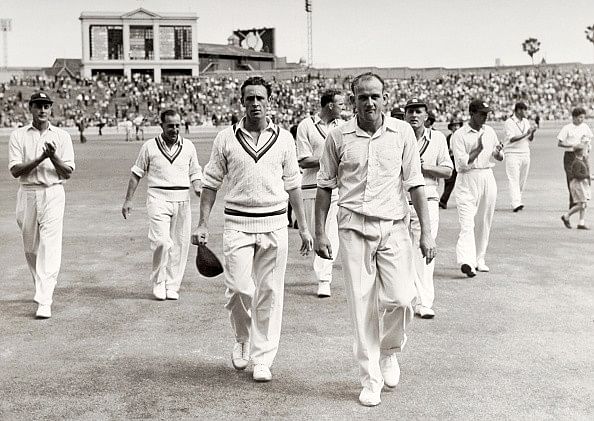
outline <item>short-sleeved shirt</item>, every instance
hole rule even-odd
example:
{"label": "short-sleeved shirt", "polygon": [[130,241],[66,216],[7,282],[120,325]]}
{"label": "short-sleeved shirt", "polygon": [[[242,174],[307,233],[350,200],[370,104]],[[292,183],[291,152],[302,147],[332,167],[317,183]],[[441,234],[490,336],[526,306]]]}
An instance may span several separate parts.
{"label": "short-sleeved shirt", "polygon": [[408,201],[404,193],[414,187],[426,185],[421,170],[419,154],[414,133],[409,124],[383,114],[383,125],[371,136],[358,126],[356,116],[341,126],[330,131],[326,140],[317,178],[318,187],[334,189],[338,186],[339,192],[338,205],[360,214],[387,220],[398,220],[404,218],[409,212]]}
{"label": "short-sleeved shirt", "polygon": [[527,136],[520,140],[510,143],[511,138],[525,134],[530,130],[531,126],[529,120],[525,118],[520,120],[514,115],[507,119],[504,124],[505,136],[505,140],[504,153],[529,153],[530,151],[529,145],[530,141]]}
{"label": "short-sleeved shirt", "polygon": [[[466,122],[460,129],[456,130],[451,139],[451,144],[456,170],[460,173],[468,172],[474,169],[484,169],[491,168],[495,165],[493,161],[492,155],[496,147],[499,143],[496,133],[490,126],[485,125],[478,131],[474,129]],[[472,163],[468,165],[469,154],[471,150],[475,148],[478,143],[478,137],[482,134],[483,149]]]}
{"label": "short-sleeved shirt", "polygon": [[[318,113],[315,116],[309,117],[301,121],[298,125],[296,139],[297,159],[301,160],[309,157],[320,158],[322,155],[325,140],[329,131],[341,124],[341,120],[336,119],[326,124],[320,117]],[[303,198],[315,197],[316,193],[318,168],[304,168],[302,171],[302,182]]]}
{"label": "short-sleeved shirt", "polygon": [[[572,123],[563,126],[557,137],[557,140],[565,142],[572,146],[574,146],[584,140],[589,144],[594,136],[590,128],[586,123],[582,123],[576,126]],[[572,149],[566,148],[567,151]]]}
{"label": "short-sleeved shirt", "polygon": [[[55,155],[61,159],[65,165],[75,169],[73,145],[70,135],[65,131],[50,124],[47,130],[42,133],[31,124],[29,124],[12,132],[9,141],[9,169],[16,165],[35,160],[42,155],[45,143],[53,143],[56,149]],[[35,168],[27,174],[20,177],[19,182],[24,185],[38,185],[49,186],[62,183],[64,180],[59,177],[53,164],[49,158],[43,161]]]}
{"label": "short-sleeved shirt", "polygon": [[[426,128],[423,137],[417,141],[420,157],[422,162],[428,165],[441,166],[447,167],[453,169],[453,164],[450,157],[447,142],[444,134],[439,131]],[[424,176],[425,184],[425,192],[428,199],[438,199],[439,195],[438,191],[439,179],[435,177],[428,176]]]}

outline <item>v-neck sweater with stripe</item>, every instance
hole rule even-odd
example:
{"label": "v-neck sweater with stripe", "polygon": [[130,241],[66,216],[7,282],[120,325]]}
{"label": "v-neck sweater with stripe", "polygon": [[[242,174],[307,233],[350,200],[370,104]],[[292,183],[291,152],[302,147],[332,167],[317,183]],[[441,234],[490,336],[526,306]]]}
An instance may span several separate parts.
{"label": "v-neck sweater with stripe", "polygon": [[202,179],[202,170],[199,164],[195,147],[191,141],[180,137],[180,141],[169,150],[160,137],[148,140],[142,145],[135,163],[131,170],[135,174],[141,178],[147,175],[148,195],[167,201],[189,201],[190,182]]}
{"label": "v-neck sweater with stripe", "polygon": [[214,141],[209,162],[204,169],[203,187],[218,191],[225,178],[227,191],[225,195],[225,228],[252,233],[270,232],[287,226],[286,212],[281,212],[287,207],[288,195],[287,191],[300,187],[301,179],[294,142],[290,133],[274,124],[270,123],[259,139],[256,147],[248,137],[249,133],[242,129],[241,121],[238,126],[233,126],[220,131]]}

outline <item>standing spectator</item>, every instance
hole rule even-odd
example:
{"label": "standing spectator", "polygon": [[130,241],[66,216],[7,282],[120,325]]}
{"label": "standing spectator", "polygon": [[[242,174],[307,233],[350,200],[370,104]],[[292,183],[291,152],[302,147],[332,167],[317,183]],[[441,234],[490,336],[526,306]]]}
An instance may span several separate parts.
{"label": "standing spectator", "polygon": [[188,116],[186,116],[184,120],[185,133],[186,135],[190,134],[190,117]]}
{"label": "standing spectator", "polygon": [[70,178],[75,168],[73,147],[70,135],[65,131],[50,124],[49,120],[53,102],[45,92],[36,92],[29,98],[29,109],[33,119],[32,123],[12,132],[9,143],[9,169],[13,177],[19,178],[20,186],[17,197],[17,207],[16,216],[18,225],[21,230],[27,264],[33,277],[36,292],[34,299],[38,304],[37,318],[51,318],[51,306],[61,262],[63,220],[65,201],[65,195],[62,183]]}
{"label": "standing spectator", "polygon": [[469,277],[474,277],[476,273],[475,269],[482,272],[488,272],[489,268],[485,262],[485,258],[495,206],[497,191],[497,187],[492,169],[494,165],[492,158],[499,161],[503,160],[502,144],[498,140],[495,131],[485,123],[491,109],[483,100],[478,99],[472,101],[469,106],[470,120],[454,133],[451,140],[455,164],[458,172],[456,197],[460,228],[456,249],[457,261],[461,267],[461,271]]}
{"label": "standing spectator", "polygon": [[326,221],[331,202],[332,189],[339,188],[338,217],[340,244],[348,306],[355,334],[354,353],[359,365],[359,374],[362,388],[358,401],[365,406],[375,406],[381,403],[380,395],[384,385],[392,389],[399,383],[400,370],[396,354],[406,344],[406,328],[413,316],[412,303],[416,295],[414,281],[413,249],[406,221],[409,209],[405,191],[409,191],[421,225],[420,247],[429,264],[435,256],[435,244],[432,238],[419,156],[414,133],[408,124],[384,114],[388,99],[383,80],[375,73],[363,73],[351,81],[352,103],[356,110],[356,117],[330,132],[327,136],[317,178],[318,187],[316,201],[316,252],[321,258],[332,259],[333,251],[326,232]]}
{"label": "standing spectator", "polygon": [[105,116],[106,115],[101,115],[98,125],[98,132],[99,136],[102,136],[102,130],[105,126],[107,124],[107,120]]}
{"label": "standing spectator", "polygon": [[226,297],[234,338],[231,362],[236,370],[245,370],[251,358],[254,364],[252,378],[259,383],[272,380],[271,368],[278,350],[281,331],[285,274],[288,250],[288,233],[286,221],[286,203],[290,201],[297,216],[302,243],[299,251],[307,255],[314,245],[305,218],[301,193],[301,177],[296,157],[295,145],[290,133],[273,123],[266,115],[272,91],[270,86],[262,77],[249,77],[240,88],[242,104],[245,108],[245,116],[237,125],[221,130],[214,141],[210,159],[204,170],[204,188],[201,200],[199,224],[192,234],[193,244],[207,244],[209,235],[208,220],[219,189],[226,178],[225,215],[223,241]]}
{"label": "standing spectator", "polygon": [[[317,175],[319,168],[319,161],[322,154],[325,140],[328,132],[342,123],[340,116],[344,106],[344,97],[339,90],[327,90],[321,96],[321,109],[316,115],[306,118],[299,123],[297,130],[296,144],[298,161],[303,173],[302,187],[305,213],[309,226],[315,226],[315,201],[317,185]],[[338,208],[338,189],[334,189],[325,228],[330,240],[333,254],[333,259],[323,259],[318,256],[314,256],[313,267],[318,285],[317,296],[322,298],[331,296],[331,287],[333,266],[334,258],[338,255],[339,244],[337,218]]]}
{"label": "standing spectator", "polygon": [[571,178],[571,166],[575,158],[574,147],[580,143],[590,143],[594,136],[591,130],[585,122],[586,113],[585,108],[577,107],[572,110],[572,123],[566,125],[562,128],[557,137],[558,142],[558,146],[565,149],[563,161],[567,185],[569,192],[569,209],[573,208],[575,204],[571,194],[570,184]]}
{"label": "standing spectator", "polygon": [[86,138],[84,135],[84,131],[86,127],[86,123],[85,119],[83,115],[80,115],[78,119],[76,124],[79,132],[80,143],[86,143]]}
{"label": "standing spectator", "polygon": [[195,148],[191,141],[180,136],[180,116],[173,110],[165,110],[160,114],[161,127],[163,131],[161,135],[144,143],[132,168],[122,213],[126,220],[132,210],[132,200],[140,179],[146,175],[148,180],[147,209],[149,216],[149,238],[153,254],[150,278],[156,300],[179,300],[179,292],[186,265],[189,249],[191,228],[190,183],[196,195],[200,197],[201,181],[202,175]]}
{"label": "standing spectator", "polygon": [[[444,181],[444,188],[439,203],[439,207],[443,209],[447,209],[447,205],[451,194],[455,186],[457,176],[457,172],[454,165],[451,176]],[[449,133],[446,138],[447,145],[449,150],[449,155],[452,162],[454,162],[454,158],[451,146],[451,138],[454,132],[464,125],[462,119],[454,119],[449,122],[448,127]]]}
{"label": "standing spectator", "polygon": [[515,103],[513,115],[505,121],[504,125],[506,142],[503,150],[506,158],[505,163],[511,201],[511,205],[513,212],[517,212],[523,209],[522,193],[527,179],[530,165],[530,147],[529,143],[533,140],[536,127],[532,127],[529,121],[526,117],[528,108],[526,104],[522,102]]}
{"label": "standing spectator", "polygon": [[[141,115],[137,115],[133,120],[133,124],[135,128],[135,139],[137,140],[141,140],[141,138],[144,142],[144,133],[143,126],[142,128],[145,118]],[[142,137],[139,136],[139,133],[141,133]]]}

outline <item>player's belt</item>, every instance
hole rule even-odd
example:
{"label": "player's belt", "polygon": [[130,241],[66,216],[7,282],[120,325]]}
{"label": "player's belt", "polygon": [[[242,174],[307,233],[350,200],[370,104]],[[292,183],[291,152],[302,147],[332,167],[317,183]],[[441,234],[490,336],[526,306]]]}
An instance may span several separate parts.
{"label": "player's belt", "polygon": [[308,184],[306,185],[302,185],[301,188],[302,190],[315,189],[317,188],[317,184]]}
{"label": "player's belt", "polygon": [[224,208],[224,214],[233,216],[254,217],[264,217],[280,215],[285,214],[288,210],[285,208],[275,211],[260,213],[245,212],[228,208]]}
{"label": "player's belt", "polygon": [[149,186],[149,188],[152,188],[166,190],[189,190],[189,187],[183,186]]}

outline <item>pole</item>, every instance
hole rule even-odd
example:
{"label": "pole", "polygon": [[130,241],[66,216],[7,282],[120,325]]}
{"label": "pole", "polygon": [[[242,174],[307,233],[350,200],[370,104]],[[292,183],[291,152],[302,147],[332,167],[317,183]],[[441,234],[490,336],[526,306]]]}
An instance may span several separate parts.
{"label": "pole", "polygon": [[12,28],[12,19],[0,19],[0,31],[2,32],[3,42],[3,67],[6,69],[8,66],[8,47],[7,34]]}
{"label": "pole", "polygon": [[307,18],[308,40],[308,67],[313,67],[313,41],[312,20],[312,14],[311,9],[307,14]]}

